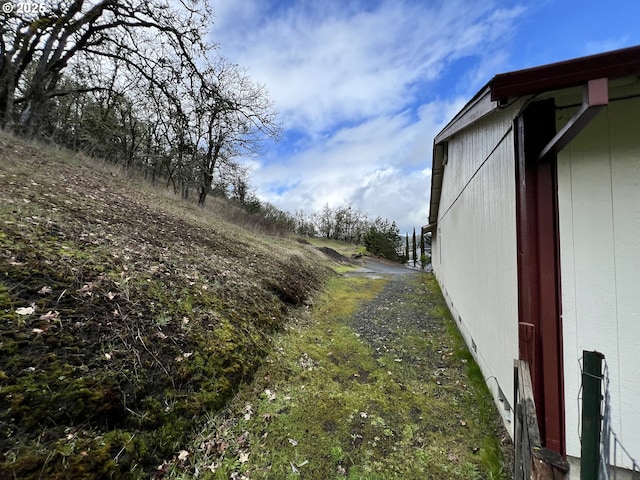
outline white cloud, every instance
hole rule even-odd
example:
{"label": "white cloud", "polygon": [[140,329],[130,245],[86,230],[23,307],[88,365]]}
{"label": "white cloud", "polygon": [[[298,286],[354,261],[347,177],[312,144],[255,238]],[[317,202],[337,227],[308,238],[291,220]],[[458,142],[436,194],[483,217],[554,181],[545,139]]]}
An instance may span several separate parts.
{"label": "white cloud", "polygon": [[[253,169],[253,177],[260,197],[291,212],[301,209],[308,213],[318,211],[326,202],[332,207],[348,203],[374,217],[379,215],[396,221],[401,228],[425,223],[427,216],[431,158],[433,138],[448,121],[465,103],[465,99],[459,98],[450,102],[436,101],[420,106],[417,120],[406,112],[391,116],[374,118],[359,125],[341,129],[324,141],[316,143],[283,163],[277,164],[272,160]],[[284,184],[292,187],[279,191]]]}
{"label": "white cloud", "polygon": [[[291,212],[302,209],[309,213],[319,210],[326,203],[333,207],[348,203],[374,217],[379,215],[396,221],[402,231],[423,225],[427,220],[431,159],[433,138],[464,104],[493,74],[504,57],[496,45],[506,41],[515,21],[523,12],[523,8],[498,9],[492,1],[444,0],[431,2],[392,0],[371,1],[325,0],[318,2],[271,2],[264,0],[218,0],[214,5],[216,20],[212,32],[213,39],[220,43],[222,54],[246,68],[252,78],[264,84],[275,102],[286,128],[295,132],[296,142],[278,146],[254,164],[252,180],[261,198]],[[457,74],[448,94],[435,93],[435,84],[463,58],[468,69]]]}
{"label": "white cloud", "polygon": [[436,78],[453,61],[464,56],[478,55],[487,50],[487,43],[497,39],[511,28],[513,18],[521,14],[521,8],[495,10],[491,2],[452,0],[431,3],[392,1],[379,2],[375,8],[356,10],[352,8],[358,2],[292,2],[276,13],[267,11],[270,3],[263,0],[223,1],[216,3],[217,19],[212,35],[221,45],[223,53],[249,69],[249,75],[266,85],[283,115],[284,122],[291,128],[300,128],[316,133],[330,129],[337,118],[347,121],[359,121],[373,115],[383,115],[398,111],[414,101],[421,92],[419,87]]}

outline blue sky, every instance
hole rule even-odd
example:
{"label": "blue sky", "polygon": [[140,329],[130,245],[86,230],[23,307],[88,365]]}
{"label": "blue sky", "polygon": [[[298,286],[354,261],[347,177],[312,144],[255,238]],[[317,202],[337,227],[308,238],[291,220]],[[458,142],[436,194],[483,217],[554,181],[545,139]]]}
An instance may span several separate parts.
{"label": "blue sky", "polygon": [[265,146],[264,155],[247,161],[252,168],[251,181],[259,198],[292,213],[301,209],[308,214],[320,210],[325,203],[332,207],[349,204],[373,217],[380,216],[396,221],[402,233],[427,223],[433,137],[477,91],[496,74],[640,44],[640,0],[543,0],[533,1],[489,0],[311,0],[289,1],[255,0],[211,0],[215,16],[210,39],[219,44],[221,54],[244,68],[252,79],[264,85],[274,101],[285,129],[282,141]]}

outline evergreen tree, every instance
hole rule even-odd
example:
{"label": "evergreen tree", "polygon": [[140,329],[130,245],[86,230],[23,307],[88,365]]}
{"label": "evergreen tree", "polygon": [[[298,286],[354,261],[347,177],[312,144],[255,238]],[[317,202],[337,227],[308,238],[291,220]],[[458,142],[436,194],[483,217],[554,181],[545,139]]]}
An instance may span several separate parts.
{"label": "evergreen tree", "polygon": [[406,243],[405,250],[404,263],[408,262],[409,256],[409,244],[408,233],[406,233]]}
{"label": "evergreen tree", "polygon": [[413,229],[413,244],[412,249],[413,259],[413,263],[414,267],[416,266],[417,262],[417,248],[416,237],[415,226]]}
{"label": "evergreen tree", "polygon": [[378,217],[370,224],[369,229],[364,238],[365,245],[368,251],[374,254],[394,261],[398,261],[400,256],[398,252],[401,252],[402,240],[395,222],[389,222],[389,220]]}

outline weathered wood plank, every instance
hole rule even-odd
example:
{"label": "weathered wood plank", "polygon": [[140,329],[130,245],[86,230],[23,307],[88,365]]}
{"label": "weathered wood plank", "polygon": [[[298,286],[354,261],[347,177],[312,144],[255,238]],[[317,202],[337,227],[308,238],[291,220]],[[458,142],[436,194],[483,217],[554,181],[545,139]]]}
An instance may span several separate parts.
{"label": "weathered wood plank", "polygon": [[528,363],[523,360],[515,360],[514,365],[514,378],[516,382],[515,409],[515,423],[516,456],[515,475],[516,480],[564,480],[568,478],[569,466],[565,459],[559,454],[542,446],[538,424],[530,372]]}

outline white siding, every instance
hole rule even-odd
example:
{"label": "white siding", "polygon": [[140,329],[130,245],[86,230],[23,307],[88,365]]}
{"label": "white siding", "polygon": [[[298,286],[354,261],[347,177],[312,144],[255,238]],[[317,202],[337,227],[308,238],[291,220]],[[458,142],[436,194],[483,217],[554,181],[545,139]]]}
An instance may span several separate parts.
{"label": "white siding", "polygon": [[[561,245],[561,262],[567,445],[567,455],[580,457],[579,424],[580,367],[579,362],[583,350],[596,350],[605,354],[610,374],[614,429],[625,446],[636,458],[640,457],[640,317],[640,98],[615,101],[603,110],[558,156],[559,214]],[[562,110],[557,117],[563,124],[572,112]]]}
{"label": "white siding", "polygon": [[470,126],[448,140],[448,163],[445,168],[437,229],[433,245],[433,264],[436,275],[455,319],[479,365],[510,429],[512,412],[505,410],[502,403],[498,402],[499,386],[512,408],[513,404],[513,360],[518,357],[517,274],[515,204],[514,134],[511,129],[514,112],[519,107],[514,105],[510,108],[490,115],[491,121],[484,119]]}

